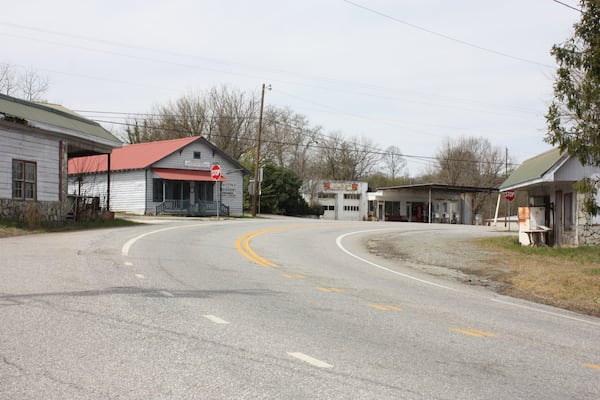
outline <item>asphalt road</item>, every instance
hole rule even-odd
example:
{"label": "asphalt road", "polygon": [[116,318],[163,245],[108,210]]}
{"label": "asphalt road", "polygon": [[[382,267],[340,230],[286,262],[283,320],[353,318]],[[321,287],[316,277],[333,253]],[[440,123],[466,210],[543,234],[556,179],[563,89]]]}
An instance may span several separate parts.
{"label": "asphalt road", "polygon": [[[433,230],[455,230],[457,235],[489,232],[489,228],[399,223],[346,223],[289,219],[202,221],[184,219],[118,229],[26,236],[0,239],[0,399],[567,399],[600,399],[600,319],[498,295],[485,289],[423,274],[397,262],[370,254],[364,245],[368,236],[392,229],[410,236]],[[427,242],[423,251],[435,251],[435,243]]]}

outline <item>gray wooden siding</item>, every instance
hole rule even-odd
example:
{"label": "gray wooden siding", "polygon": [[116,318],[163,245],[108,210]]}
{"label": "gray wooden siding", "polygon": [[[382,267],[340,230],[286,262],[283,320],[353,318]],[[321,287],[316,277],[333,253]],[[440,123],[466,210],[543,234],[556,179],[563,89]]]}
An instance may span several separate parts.
{"label": "gray wooden siding", "polygon": [[37,201],[58,201],[60,189],[59,180],[59,140],[37,133],[1,128],[0,133],[0,198],[12,198],[12,160],[15,159],[36,162],[37,166]]}
{"label": "gray wooden siding", "polygon": [[[135,170],[137,171],[115,172],[111,173],[111,192],[110,205],[111,211],[141,214],[145,213],[145,170]],[[102,207],[106,207],[107,189],[107,177],[105,173],[97,174],[84,175],[81,186],[81,192],[79,189],[79,185],[75,176],[69,176],[69,194],[85,196],[95,196],[100,197],[100,202]]]}
{"label": "gray wooden siding", "polygon": [[[216,151],[213,156],[213,150],[202,143],[195,142],[183,148],[181,154],[178,151],[151,166],[159,168],[193,169],[196,170],[209,170],[213,164],[217,163],[221,166],[222,174],[228,181],[222,184],[224,191],[222,197],[223,204],[227,205],[230,209],[230,215],[235,216],[243,216],[243,177],[242,172],[237,170],[239,168],[224,158]],[[152,203],[152,178],[159,178],[149,171],[147,181],[148,188],[147,195],[147,199],[149,211],[153,210],[156,206],[156,203]],[[199,160],[194,158],[194,152],[200,152],[201,156]],[[215,196],[214,200],[217,201],[217,190],[214,191]]]}

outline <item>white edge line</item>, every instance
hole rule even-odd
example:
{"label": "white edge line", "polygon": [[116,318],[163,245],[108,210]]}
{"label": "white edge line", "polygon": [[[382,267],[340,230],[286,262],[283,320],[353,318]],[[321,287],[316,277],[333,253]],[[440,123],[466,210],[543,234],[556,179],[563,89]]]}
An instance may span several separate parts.
{"label": "white edge line", "polygon": [[229,322],[222,319],[216,316],[212,315],[203,315],[203,317],[217,324],[229,324]]}
{"label": "white edge line", "polygon": [[520,308],[541,313],[554,316],[571,320],[585,323],[597,326],[600,326],[600,323],[580,318],[554,312],[536,308],[511,302],[493,298],[488,299],[492,301],[501,304]]}
{"label": "white edge line", "polygon": [[137,241],[147,236],[157,233],[166,231],[180,228],[179,226],[177,227],[173,227],[165,228],[145,233],[137,236],[129,240],[122,246],[121,253],[124,256],[128,256],[131,246]]}
{"label": "white edge line", "polygon": [[[352,235],[379,231],[384,229],[374,229],[370,230],[367,230],[352,232],[339,236],[336,240],[337,246],[345,253],[352,257],[372,266],[399,276],[426,284],[437,287],[457,292],[460,292],[460,290],[411,276],[379,265],[356,255],[345,249],[341,243],[344,238]],[[600,323],[593,321],[567,315],[555,312],[548,311],[533,307],[505,301],[491,297],[482,296],[482,297],[494,302],[505,305],[520,308],[561,318],[584,323],[596,326],[600,326]]]}
{"label": "white edge line", "polygon": [[184,228],[194,227],[198,227],[198,225],[183,225],[179,226],[171,227],[160,229],[142,234],[135,237],[127,241],[122,247],[121,252],[122,256],[128,256],[130,248],[136,242],[141,239],[147,236],[166,231]]}
{"label": "white edge line", "polygon": [[357,234],[379,231],[382,229],[378,229],[376,230],[367,230],[348,233],[340,236],[336,239],[336,243],[339,248],[345,253],[350,256],[360,261],[382,270],[395,274],[399,276],[419,282],[425,284],[453,291],[458,291],[457,289],[422,279],[390,269],[365,259],[354,254],[349,251],[343,246],[341,242],[345,237]]}
{"label": "white edge line", "polygon": [[302,361],[319,368],[333,368],[333,365],[329,364],[325,362],[309,356],[303,353],[299,352],[288,352],[287,354]]}

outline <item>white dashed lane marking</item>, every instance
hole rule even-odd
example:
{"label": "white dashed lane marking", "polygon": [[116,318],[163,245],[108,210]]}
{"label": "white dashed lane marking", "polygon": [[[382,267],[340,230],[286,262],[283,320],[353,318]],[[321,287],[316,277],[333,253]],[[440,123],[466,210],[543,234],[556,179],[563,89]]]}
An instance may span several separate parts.
{"label": "white dashed lane marking", "polygon": [[204,315],[203,317],[217,324],[228,324],[230,323],[216,316],[212,315]]}
{"label": "white dashed lane marking", "polygon": [[287,354],[311,365],[320,368],[333,368],[333,365],[329,364],[325,362],[312,357],[300,352],[288,352]]}

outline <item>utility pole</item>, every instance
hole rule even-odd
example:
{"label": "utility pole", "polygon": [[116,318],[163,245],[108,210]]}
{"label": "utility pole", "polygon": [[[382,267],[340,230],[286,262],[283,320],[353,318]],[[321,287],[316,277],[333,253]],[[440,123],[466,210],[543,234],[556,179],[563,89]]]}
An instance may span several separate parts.
{"label": "utility pole", "polygon": [[252,216],[256,218],[257,210],[257,203],[259,188],[259,178],[260,156],[261,141],[262,127],[262,123],[264,103],[265,89],[271,90],[271,85],[266,86],[264,82],[262,85],[262,89],[260,107],[258,127],[256,143],[256,154],[255,163],[254,184],[253,188],[252,209]]}

